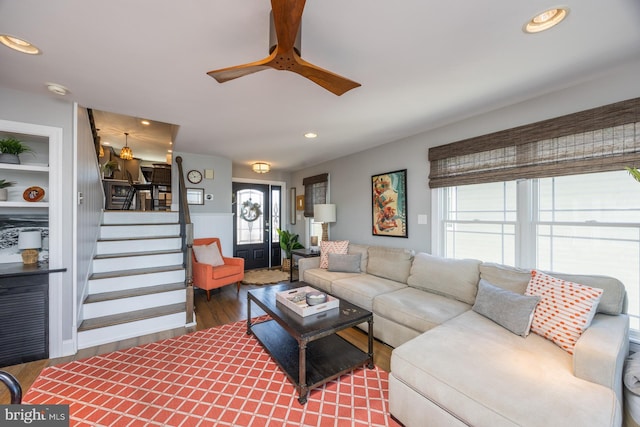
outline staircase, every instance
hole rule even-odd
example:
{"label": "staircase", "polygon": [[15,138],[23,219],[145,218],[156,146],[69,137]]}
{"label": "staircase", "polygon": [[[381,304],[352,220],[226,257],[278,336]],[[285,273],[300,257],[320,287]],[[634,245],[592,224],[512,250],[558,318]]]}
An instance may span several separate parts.
{"label": "staircase", "polygon": [[78,348],[81,349],[162,331],[186,327],[186,305],[185,272],[183,264],[182,242],[177,212],[105,211],[96,253],[93,262],[93,273],[89,279],[87,296],[82,305],[82,322],[78,329]]}

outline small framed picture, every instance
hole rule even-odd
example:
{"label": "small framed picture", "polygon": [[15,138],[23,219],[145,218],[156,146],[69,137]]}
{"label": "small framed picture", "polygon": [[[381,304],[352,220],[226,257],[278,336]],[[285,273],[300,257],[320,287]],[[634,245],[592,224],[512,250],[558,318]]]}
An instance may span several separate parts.
{"label": "small framed picture", "polygon": [[204,205],[204,188],[186,188],[187,203],[190,205]]}

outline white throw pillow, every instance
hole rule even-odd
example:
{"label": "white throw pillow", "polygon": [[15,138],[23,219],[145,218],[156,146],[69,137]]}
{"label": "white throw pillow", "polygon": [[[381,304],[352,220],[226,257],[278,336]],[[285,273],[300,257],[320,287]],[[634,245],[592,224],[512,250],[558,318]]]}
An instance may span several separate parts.
{"label": "white throw pillow", "polygon": [[203,245],[193,246],[193,248],[197,262],[211,265],[216,266],[224,265],[224,261],[221,255],[216,242],[214,242],[209,245]]}

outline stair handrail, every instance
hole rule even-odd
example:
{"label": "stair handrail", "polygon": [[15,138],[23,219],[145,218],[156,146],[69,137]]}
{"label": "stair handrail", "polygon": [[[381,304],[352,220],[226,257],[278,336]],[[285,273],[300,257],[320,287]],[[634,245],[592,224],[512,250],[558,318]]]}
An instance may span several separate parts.
{"label": "stair handrail", "polygon": [[178,200],[179,208],[179,218],[182,240],[183,262],[185,269],[186,305],[186,323],[191,324],[194,320],[194,300],[192,264],[193,236],[193,224],[191,223],[190,214],[186,193],[186,186],[182,164],[182,157],[178,155],[175,159],[178,169],[178,178],[179,196]]}
{"label": "stair handrail", "polygon": [[14,376],[8,372],[4,371],[0,371],[0,383],[3,383],[8,389],[10,394],[11,400],[11,404],[20,404],[22,399],[22,389],[20,384]]}

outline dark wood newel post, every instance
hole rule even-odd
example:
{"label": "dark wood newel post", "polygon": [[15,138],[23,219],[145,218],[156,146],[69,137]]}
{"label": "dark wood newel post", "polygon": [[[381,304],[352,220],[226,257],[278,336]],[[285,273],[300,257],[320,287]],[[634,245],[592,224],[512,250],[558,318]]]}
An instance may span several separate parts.
{"label": "dark wood newel post", "polygon": [[182,246],[184,256],[183,261],[185,268],[186,306],[186,324],[194,323],[194,298],[192,266],[193,232],[193,226],[190,219],[190,214],[186,196],[186,188],[181,156],[177,156],[175,159],[178,169],[179,191],[179,218],[182,238],[183,240]]}

